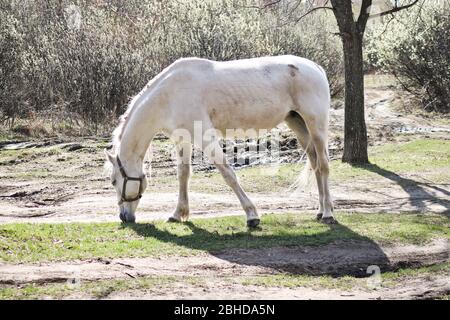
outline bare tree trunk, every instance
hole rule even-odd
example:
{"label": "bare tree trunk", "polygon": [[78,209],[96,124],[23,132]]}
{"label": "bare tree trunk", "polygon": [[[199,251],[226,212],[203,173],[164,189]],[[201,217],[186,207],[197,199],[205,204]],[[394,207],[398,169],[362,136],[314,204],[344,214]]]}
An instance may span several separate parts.
{"label": "bare tree trunk", "polygon": [[367,136],[367,131],[365,121],[364,94],[363,54],[362,43],[362,35],[356,33],[349,35],[346,34],[343,38],[344,55],[345,65],[345,125],[344,152],[342,161],[354,164],[364,164],[368,163]]}
{"label": "bare tree trunk", "polygon": [[371,4],[372,0],[363,0],[363,5],[362,14],[356,22],[354,19],[351,0],[331,0],[333,7],[333,11],[337,21],[343,44],[344,57],[345,63],[345,129],[343,162],[347,162],[353,164],[364,164],[368,163],[367,139],[367,132],[364,113],[364,85],[363,62],[363,53],[362,42],[365,28],[368,16],[366,8]]}

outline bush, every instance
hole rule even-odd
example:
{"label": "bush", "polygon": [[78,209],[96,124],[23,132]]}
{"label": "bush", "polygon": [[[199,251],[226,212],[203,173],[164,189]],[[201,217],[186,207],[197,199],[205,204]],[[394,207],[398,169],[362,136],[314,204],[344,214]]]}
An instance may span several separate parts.
{"label": "bush", "polygon": [[[430,4],[418,12],[400,15],[397,20],[391,23],[382,38],[375,38],[368,45],[368,56],[370,63],[381,68],[386,71],[395,75],[404,88],[421,101],[423,108],[427,110],[448,113],[450,109],[449,103],[450,99],[450,17],[448,12],[439,5]],[[376,33],[387,26],[379,26],[378,30],[373,30],[372,33]]]}
{"label": "bush", "polygon": [[342,63],[339,39],[323,32],[330,20],[325,16],[308,20],[301,24],[280,24],[281,13],[276,10],[262,11],[243,7],[247,1],[228,0],[216,1],[191,0],[145,1],[136,0],[120,1],[40,1],[12,0],[0,2],[0,115],[12,125],[16,118],[29,118],[30,114],[43,114],[54,127],[63,119],[65,123],[84,124],[97,131],[104,124],[109,131],[111,124],[124,110],[131,96],[139,92],[145,84],[165,67],[178,58],[192,56],[221,60],[237,59],[267,55],[290,54],[304,56],[321,64],[328,72],[334,96],[342,90]]}

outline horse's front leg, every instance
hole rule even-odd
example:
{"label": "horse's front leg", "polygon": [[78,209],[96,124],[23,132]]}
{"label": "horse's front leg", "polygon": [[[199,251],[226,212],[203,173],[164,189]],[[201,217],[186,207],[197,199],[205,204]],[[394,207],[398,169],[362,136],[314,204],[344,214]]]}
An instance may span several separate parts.
{"label": "horse's front leg", "polygon": [[177,164],[179,184],[179,190],[178,203],[175,211],[169,219],[170,222],[177,222],[186,221],[189,217],[189,207],[188,190],[189,180],[191,172],[191,163],[192,145],[189,143],[184,143],[176,145],[177,151]]}
{"label": "horse's front leg", "polygon": [[230,165],[226,163],[222,163],[214,162],[216,166],[222,175],[227,184],[231,187],[237,196],[242,206],[246,213],[247,217],[247,226],[251,228],[257,227],[260,222],[260,218],[255,206],[252,202],[248,197],[245,192],[240,185],[233,169]]}
{"label": "horse's front leg", "polygon": [[227,163],[225,155],[222,150],[217,139],[213,139],[212,142],[206,142],[203,146],[207,145],[207,147],[203,149],[204,154],[206,155],[217,168],[220,172],[228,186],[230,186],[237,196],[243,208],[246,213],[247,219],[247,226],[251,228],[257,227],[260,222],[260,218],[255,206],[251,200],[248,197],[245,192],[242,188],[239,183],[236,175],[232,167]]}

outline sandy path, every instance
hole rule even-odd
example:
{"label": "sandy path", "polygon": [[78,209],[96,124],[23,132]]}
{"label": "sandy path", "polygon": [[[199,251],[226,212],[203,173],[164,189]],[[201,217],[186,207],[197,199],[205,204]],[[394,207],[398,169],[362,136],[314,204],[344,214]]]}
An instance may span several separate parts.
{"label": "sandy path", "polygon": [[[450,187],[445,184],[440,185],[436,184],[411,185],[406,190],[393,181],[386,178],[371,182],[369,189],[367,182],[362,181],[332,186],[331,190],[334,198],[335,209],[339,211],[370,212],[429,212],[442,213],[450,210]],[[17,222],[94,222],[119,221],[116,203],[117,199],[111,192],[100,191],[74,196],[55,205],[48,205],[33,207],[25,207],[22,203],[0,200],[0,223]],[[317,208],[317,197],[316,193],[297,192],[293,193],[285,192],[272,194],[249,193],[249,195],[256,205],[260,213],[269,213],[306,211],[313,213]],[[235,195],[231,191],[223,194],[190,193],[191,217],[212,217],[232,215],[245,215]],[[177,198],[177,193],[156,193],[146,192],[138,208],[137,221],[147,221],[163,219],[167,219],[176,206]]]}
{"label": "sandy path", "polygon": [[[101,298],[106,299],[172,299],[176,300],[185,299],[199,299],[228,300],[238,299],[243,300],[247,299],[254,300],[354,300],[375,300],[386,299],[390,300],[419,299],[431,299],[442,296],[450,292],[450,275],[438,275],[440,276],[422,277],[417,277],[414,279],[404,279],[392,286],[373,289],[362,289],[345,290],[320,288],[296,287],[292,288],[278,287],[247,286],[237,284],[231,285],[227,282],[219,279],[213,279],[205,285],[201,286],[195,286],[184,283],[168,287],[162,287],[149,290],[132,290],[121,292],[115,292]],[[89,298],[91,297],[80,295],[75,295],[74,298]]]}

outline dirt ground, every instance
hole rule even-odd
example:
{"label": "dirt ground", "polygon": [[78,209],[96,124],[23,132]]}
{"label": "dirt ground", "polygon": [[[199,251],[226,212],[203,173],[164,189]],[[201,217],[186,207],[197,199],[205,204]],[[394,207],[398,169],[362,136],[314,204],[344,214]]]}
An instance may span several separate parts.
{"label": "dirt ground", "polygon": [[[199,277],[204,281],[200,284],[181,281],[171,287],[166,286],[148,291],[136,290],[117,293],[103,297],[108,299],[127,298],[160,299],[200,299],[206,297],[212,299],[289,299],[295,298],[306,299],[347,299],[351,298],[366,299],[423,298],[437,296],[448,293],[450,289],[450,275],[439,275],[404,279],[392,287],[382,286],[382,279],[378,287],[357,289],[357,290],[297,288],[278,288],[243,285],[238,282],[247,278],[278,274],[288,270],[293,274],[329,275],[340,276],[351,274],[364,275],[368,261],[384,270],[394,270],[400,266],[410,265],[414,261],[422,266],[427,266],[448,261],[449,241],[438,240],[425,247],[411,245],[379,248],[377,245],[364,242],[335,243],[319,247],[278,247],[266,249],[237,249],[224,251],[216,255],[205,254],[193,257],[135,258],[109,259],[33,264],[35,265],[21,264],[13,267],[7,264],[0,264],[0,283],[10,285],[61,283],[74,279],[79,282],[112,279],[123,279],[146,276]],[[81,294],[73,298],[87,298]]]}
{"label": "dirt ground", "polygon": [[[258,299],[379,299],[432,298],[450,293],[450,275],[421,277],[405,280],[393,288],[381,288],[374,290],[313,289],[304,287],[289,288],[250,286],[227,280],[231,276],[244,277],[276,274],[281,269],[295,269],[297,273],[316,275],[333,273],[339,277],[345,269],[345,274],[358,275],[358,266],[369,262],[394,270],[400,266],[410,265],[425,266],[449,261],[449,243],[440,239],[425,247],[413,246],[383,247],[382,252],[385,260],[381,261],[381,255],[360,243],[337,243],[314,249],[305,247],[226,251],[216,255],[209,254],[193,257],[174,257],[161,260],[149,258],[120,259],[108,261],[78,261],[51,263],[13,265],[0,262],[0,284],[50,283],[67,281],[75,271],[85,281],[143,276],[178,275],[195,275],[211,280],[202,285],[180,283],[169,290],[164,287],[149,291],[128,291],[107,295],[108,299],[126,298],[161,299],[169,298]],[[87,139],[72,141],[50,139],[33,146],[33,151],[53,144],[73,153],[73,157],[79,161],[75,164],[65,155],[38,153],[30,159],[14,159],[0,165],[0,223],[20,222],[47,223],[118,221],[115,195],[103,170],[103,147],[108,145],[107,140]],[[360,179],[355,182],[333,182],[331,188],[337,211],[383,212],[427,212],[448,213],[450,209],[450,183],[434,183],[421,178],[407,175],[400,177],[385,176],[373,181]],[[367,105],[367,122],[371,144],[381,144],[391,141],[406,141],[422,136],[450,139],[450,127],[413,115],[400,115],[391,108],[397,94],[390,88],[369,88],[366,93]],[[298,211],[314,213],[318,197],[314,194],[280,192],[249,194],[262,214],[269,212],[279,213]],[[190,192],[191,217],[213,217],[227,215],[244,215],[238,201],[232,191],[222,193]],[[158,193],[158,186],[152,184],[142,200],[137,216],[138,220],[166,219],[175,207],[177,198],[177,187]],[[342,149],[343,108],[334,106],[331,117],[330,151],[333,158],[338,157]],[[174,167],[168,161],[167,151],[155,144],[152,176],[175,175]],[[25,148],[37,142],[2,143],[0,152],[13,148]],[[298,160],[301,154],[293,150],[285,159]],[[199,164],[194,171],[208,170],[208,164]],[[424,183],[404,185],[408,179]],[[87,298],[81,294],[72,298]]]}

